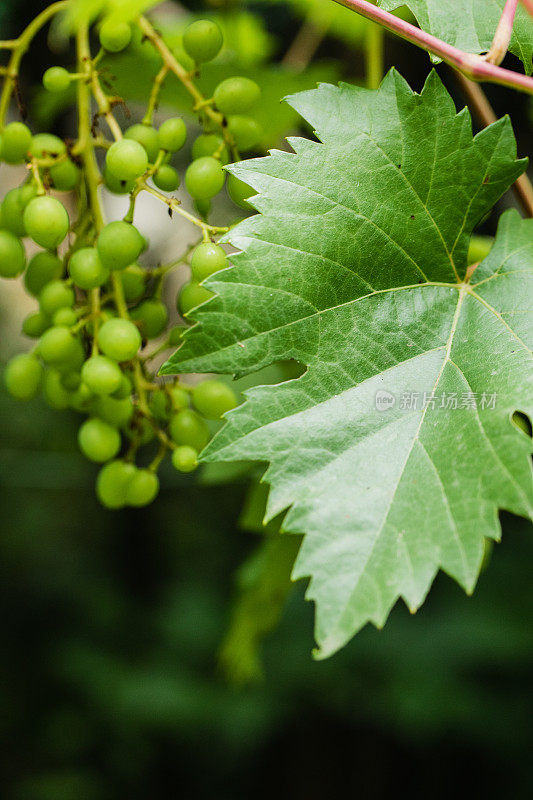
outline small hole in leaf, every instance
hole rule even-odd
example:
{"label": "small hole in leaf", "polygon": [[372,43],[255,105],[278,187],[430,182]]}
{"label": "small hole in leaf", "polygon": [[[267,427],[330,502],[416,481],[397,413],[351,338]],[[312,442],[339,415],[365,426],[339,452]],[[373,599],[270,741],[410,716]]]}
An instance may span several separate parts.
{"label": "small hole in leaf", "polygon": [[528,435],[529,437],[533,437],[533,430],[531,422],[527,415],[520,411],[515,411],[512,416],[512,420],[515,425],[522,431]]}

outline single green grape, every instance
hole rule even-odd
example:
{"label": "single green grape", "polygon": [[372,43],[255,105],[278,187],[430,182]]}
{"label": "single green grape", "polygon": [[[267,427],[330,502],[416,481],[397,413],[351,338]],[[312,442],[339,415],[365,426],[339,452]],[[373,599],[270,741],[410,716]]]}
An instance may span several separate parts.
{"label": "single green grape", "polygon": [[151,164],[155,163],[159,152],[159,139],[157,130],[153,126],[142,123],[138,123],[129,127],[124,134],[125,138],[133,140],[139,143],[143,147],[146,152],[148,159]]}
{"label": "single green grape", "polygon": [[192,255],[191,262],[191,270],[193,279],[199,283],[214,273],[227,267],[227,257],[225,251],[218,245],[208,242],[203,242],[195,248]]}
{"label": "single green grape", "polygon": [[228,130],[232,136],[238,149],[245,151],[249,150],[255,146],[260,142],[263,135],[263,131],[260,125],[255,120],[248,117],[237,115],[233,115],[228,118]]}
{"label": "single green grape", "polygon": [[33,338],[40,338],[45,331],[50,327],[50,320],[46,315],[39,311],[29,315],[25,319],[22,326],[22,331],[24,335]]}
{"label": "single green grape", "polygon": [[94,413],[100,418],[112,425],[118,428],[125,428],[130,422],[134,413],[134,407],[131,397],[119,399],[108,395],[104,395],[96,398],[93,407]]}
{"label": "single green grape", "polygon": [[148,299],[140,303],[130,314],[131,318],[139,322],[141,332],[143,339],[152,339],[157,337],[162,333],[166,326],[168,321],[168,310],[163,302],[153,299]]}
{"label": "single green grape", "polygon": [[98,253],[103,264],[111,271],[124,269],[136,260],[145,247],[146,243],[143,237],[135,227],[130,223],[122,221],[114,221],[105,226],[98,237],[97,244]]}
{"label": "single green grape", "polygon": [[112,174],[106,166],[104,166],[104,184],[109,191],[117,195],[128,194],[132,192],[135,186],[135,179],[128,181],[121,181]]}
{"label": "single green grape", "polygon": [[65,307],[73,307],[75,300],[75,296],[74,291],[63,281],[59,280],[55,280],[47,283],[43,288],[39,296],[39,301],[40,309],[43,313],[51,318],[58,309]]}
{"label": "single green grape", "polygon": [[204,416],[209,419],[219,419],[228,411],[236,407],[237,403],[237,399],[232,389],[224,383],[218,380],[213,379],[209,379],[199,383],[194,387],[192,395],[193,403],[196,409]]}
{"label": "single green grape", "polygon": [[185,143],[187,135],[187,130],[184,121],[179,116],[165,120],[158,129],[159,148],[171,152],[176,152],[182,148]]}
{"label": "single green grape", "polygon": [[35,397],[39,390],[41,383],[43,373],[43,369],[38,359],[33,354],[20,354],[13,357],[8,363],[5,369],[4,378],[5,384],[8,391],[12,396],[19,400],[26,401]]}
{"label": "single green grape", "polygon": [[45,158],[58,157],[66,153],[66,144],[58,137],[49,133],[41,133],[35,135],[32,139],[30,150],[31,156],[35,158]]}
{"label": "single green grape", "polygon": [[117,318],[113,318],[103,323],[98,332],[98,344],[103,353],[110,358],[120,362],[128,361],[134,358],[141,346],[141,335],[137,327],[129,320]]}
{"label": "single green grape", "polygon": [[121,383],[118,388],[113,394],[112,397],[115,399],[124,399],[131,396],[133,389],[133,384],[130,378],[124,372],[121,377]]}
{"label": "single green grape", "polygon": [[116,362],[105,356],[99,355],[93,355],[83,365],[81,373],[82,380],[94,395],[107,395],[111,394],[117,390],[121,383],[121,372],[120,368]]}
{"label": "single green grape", "polygon": [[196,281],[191,281],[183,286],[178,297],[178,310],[182,316],[186,316],[190,311],[213,297],[213,293],[197,283]]}
{"label": "single green grape", "polygon": [[58,191],[72,191],[78,186],[81,174],[79,169],[70,159],[65,159],[50,167],[49,174],[54,188]]}
{"label": "single green grape", "polygon": [[194,199],[194,205],[195,209],[201,217],[205,220],[207,220],[211,209],[211,200],[206,200]]}
{"label": "single green grape", "polygon": [[15,278],[23,271],[26,264],[26,260],[24,247],[20,239],[8,230],[0,230],[0,277],[7,278]]}
{"label": "single green grape", "polygon": [[76,390],[80,387],[81,383],[81,373],[74,371],[70,371],[66,372],[63,370],[57,370],[61,377],[61,381],[62,385],[67,391],[71,392]]}
{"label": "single green grape", "polygon": [[189,393],[178,385],[174,385],[168,390],[170,396],[172,408],[176,411],[180,411],[189,407],[190,403],[190,397]]}
{"label": "single green grape", "polygon": [[55,249],[65,238],[69,229],[69,219],[67,211],[61,202],[55,198],[48,196],[38,196],[31,200],[24,210],[23,221],[28,235],[38,244],[47,249]]}
{"label": "single green grape", "polygon": [[69,394],[69,406],[80,413],[87,413],[91,410],[94,403],[94,395],[84,383],[80,383],[77,389],[73,391]]}
{"label": "single green grape", "polygon": [[82,289],[87,291],[101,286],[109,279],[109,270],[103,265],[99,256],[98,251],[95,247],[83,247],[73,253],[70,259],[69,266],[69,273],[75,285]]}
{"label": "single green grape", "polygon": [[101,470],[98,475],[96,485],[96,493],[99,500],[104,507],[114,510],[124,507],[127,501],[127,496],[128,486],[136,472],[135,465],[119,460],[108,462]]}
{"label": "single green grape", "polygon": [[104,21],[99,30],[99,37],[101,46],[109,52],[116,53],[125,49],[130,43],[132,35],[131,26],[126,22],[109,19]]}
{"label": "single green grape", "polygon": [[141,176],[148,169],[148,156],[146,151],[142,145],[136,140],[123,138],[113,143],[107,152],[106,159],[106,166],[110,173],[114,175],[119,181],[131,181]]}
{"label": "single green grape", "polygon": [[27,126],[20,122],[11,122],[4,128],[2,138],[2,159],[9,164],[15,164],[20,163],[26,160],[32,141],[32,136],[31,132]]}
{"label": "single green grape", "polygon": [[214,22],[207,19],[203,19],[195,21],[188,25],[183,34],[183,46],[187,54],[198,64],[210,61],[216,57],[222,48],[223,40],[222,32],[219,26]]}
{"label": "single green grape", "polygon": [[211,156],[206,156],[194,160],[187,169],[185,177],[186,189],[193,198],[201,200],[209,199],[214,196],[223,188],[225,180],[225,173],[220,162]]}
{"label": "single green grape", "polygon": [[61,261],[55,254],[43,251],[35,254],[31,259],[26,270],[24,277],[24,283],[27,290],[32,296],[39,296],[45,285],[52,281],[58,280],[62,276],[63,270],[63,266]]}
{"label": "single green grape", "polygon": [[137,302],[143,295],[146,288],[146,272],[137,264],[131,264],[121,272],[122,285],[125,298],[128,302]]}
{"label": "single green grape", "polygon": [[256,193],[253,188],[230,173],[228,176],[227,187],[228,194],[233,202],[240,207],[247,210],[254,210],[248,201],[250,197]]}
{"label": "single green grape", "polygon": [[58,93],[66,91],[70,87],[71,78],[70,73],[65,68],[58,66],[53,66],[46,70],[43,76],[43,85],[46,90],[52,93]]}
{"label": "single green grape", "polygon": [[156,474],[146,469],[140,469],[135,472],[132,478],[128,483],[126,491],[126,504],[136,507],[143,507],[150,504],[156,497],[159,491],[159,480]]}
{"label": "single green grape", "polygon": [[198,452],[193,447],[186,445],[183,445],[176,447],[172,454],[172,464],[176,470],[182,473],[189,473],[194,471],[198,465]]}
{"label": "single green grape", "polygon": [[[70,350],[65,360],[53,365],[65,376],[69,374],[79,373],[86,358],[85,348],[80,338],[74,335]],[[62,329],[69,332],[67,328]]]}
{"label": "single green grape", "polygon": [[61,326],[52,326],[43,333],[38,345],[38,353],[45,363],[55,366],[66,364],[75,356],[77,349],[75,337],[72,335],[68,328]]}
{"label": "single green grape", "polygon": [[32,182],[28,182],[21,186],[13,189],[8,192],[4,198],[2,205],[2,228],[6,228],[16,235],[22,237],[26,236],[26,230],[23,219],[23,213],[30,200],[36,196],[37,192],[36,185]]}
{"label": "single green grape", "polygon": [[46,369],[43,380],[43,395],[45,400],[52,409],[59,410],[64,410],[68,408],[70,404],[70,392],[63,386],[61,373],[55,369]]}
{"label": "single green grape", "polygon": [[194,411],[190,409],[185,409],[171,417],[169,428],[170,435],[174,442],[179,445],[187,445],[194,448],[198,452],[203,449],[209,440],[209,429],[206,422]]}
{"label": "single green grape", "polygon": [[79,446],[83,454],[90,460],[99,463],[105,462],[114,458],[120,450],[121,442],[120,434],[116,428],[97,418],[91,418],[83,423],[78,432],[78,440]]}
{"label": "single green grape", "polygon": [[166,421],[169,415],[169,397],[166,391],[162,390],[158,390],[151,393],[149,400],[149,407],[154,418],[161,422]]}
{"label": "single green grape", "polygon": [[68,328],[72,328],[77,322],[77,315],[74,309],[65,307],[59,309],[54,313],[52,322],[54,326],[63,326]]}
{"label": "single green grape", "polygon": [[261,91],[258,85],[252,80],[243,76],[235,76],[226,79],[217,85],[214,92],[213,97],[216,106],[220,111],[226,115],[240,114],[247,111],[257,103],[261,95]]}
{"label": "single green grape", "polygon": [[196,159],[207,156],[216,156],[223,166],[229,162],[229,153],[222,137],[216,134],[202,134],[195,139],[192,148],[192,158]]}
{"label": "single green grape", "polygon": [[180,181],[178,172],[171,166],[167,165],[162,165],[155,173],[153,176],[154,183],[160,190],[170,192],[174,191],[178,188]]}

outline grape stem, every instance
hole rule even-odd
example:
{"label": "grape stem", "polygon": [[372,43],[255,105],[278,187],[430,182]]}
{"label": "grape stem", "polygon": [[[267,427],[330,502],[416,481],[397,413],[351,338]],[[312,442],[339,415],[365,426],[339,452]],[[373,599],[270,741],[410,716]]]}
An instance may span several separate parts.
{"label": "grape stem", "polygon": [[500,65],[505,57],[509,47],[513,31],[515,17],[518,5],[518,0],[507,0],[489,51],[482,57],[489,63],[496,65]]}
{"label": "grape stem", "polygon": [[195,225],[203,230],[204,234],[208,234],[224,233],[228,231],[229,227],[220,227],[209,225],[198,218],[181,207],[181,201],[177,198],[167,196],[158,190],[152,187],[143,181],[140,185],[140,189],[156,197],[162,202],[166,204],[172,211],[177,213]]}
{"label": "grape stem", "polygon": [[[498,66],[490,63],[481,56],[463,51],[447,43],[386,11],[377,7],[367,0],[333,0],[339,4],[381,25],[388,30],[421,48],[437,56],[472,80],[491,82],[533,94],[533,78]],[[527,1],[533,9],[532,0]]]}
{"label": "grape stem", "polygon": [[164,81],[169,71],[168,64],[164,63],[154,80],[146,111],[142,123],[146,125],[152,125],[154,113],[157,106]]}

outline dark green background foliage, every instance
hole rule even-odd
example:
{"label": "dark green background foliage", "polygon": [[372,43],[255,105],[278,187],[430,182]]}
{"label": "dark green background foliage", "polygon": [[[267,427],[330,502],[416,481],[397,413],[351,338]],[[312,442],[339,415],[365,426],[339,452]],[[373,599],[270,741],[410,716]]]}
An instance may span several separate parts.
{"label": "dark green background foliage", "polygon": [[[0,666],[0,793],[9,800],[155,800],[161,798],[319,800],[328,797],[390,798],[403,791],[414,797],[446,798],[463,789],[476,796],[521,798],[531,796],[530,745],[533,735],[532,536],[527,522],[503,515],[503,538],[471,599],[441,573],[425,605],[414,617],[397,605],[384,631],[366,627],[346,648],[325,662],[311,660],[313,608],[303,600],[303,585],[297,585],[283,613],[281,623],[262,648],[264,681],[244,688],[229,686],[217,665],[217,652],[227,628],[237,569],[257,548],[258,534],[245,531],[238,523],[247,488],[243,480],[205,486],[167,471],[160,500],[145,511],[105,512],[93,495],[94,471],[76,450],[77,418],[49,411],[39,400],[22,407],[7,398],[0,389],[0,600],[3,624]],[[269,30],[278,36],[277,56],[283,54],[299,25],[293,4],[259,5]],[[349,45],[329,36],[317,54],[347,80],[361,74],[361,58]],[[419,90],[430,66],[424,55],[388,39],[387,56]],[[490,93],[499,113],[512,112],[521,156],[531,135],[524,100],[497,89]],[[22,15],[42,8],[1,3],[3,37],[23,27]],[[42,49],[36,48],[28,63],[24,79],[29,87],[43,72]],[[483,232],[494,233],[494,215],[484,224]],[[448,73],[440,73],[454,91]]]}

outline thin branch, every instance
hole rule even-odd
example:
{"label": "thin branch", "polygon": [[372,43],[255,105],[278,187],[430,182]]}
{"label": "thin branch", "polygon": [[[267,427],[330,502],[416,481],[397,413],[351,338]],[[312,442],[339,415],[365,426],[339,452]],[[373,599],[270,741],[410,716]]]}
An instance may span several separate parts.
{"label": "thin branch", "polygon": [[326,18],[319,25],[310,12],[305,18],[290,46],[286,52],[281,62],[282,66],[293,69],[294,71],[301,72],[308,66],[321,44],[330,26],[330,20]]}
{"label": "thin branch", "polygon": [[[491,82],[520,90],[533,95],[533,78],[489,63],[478,55],[467,53],[447,43],[409,23],[377,7],[366,0],[333,0],[338,3],[381,25],[388,30],[423,49],[437,56],[473,80]],[[533,0],[527,1],[533,4]]]}
{"label": "thin branch", "polygon": [[[481,87],[467,78],[459,72],[455,70],[455,75],[468,101],[468,103],[478,120],[485,128],[496,121],[497,117]],[[516,181],[513,185],[513,190],[525,213],[529,217],[533,217],[533,187],[526,173],[523,173]]]}
{"label": "thin branch", "polygon": [[507,0],[489,51],[484,57],[487,62],[496,65],[501,64],[508,50],[512,35],[515,17],[518,5],[518,0]]}

